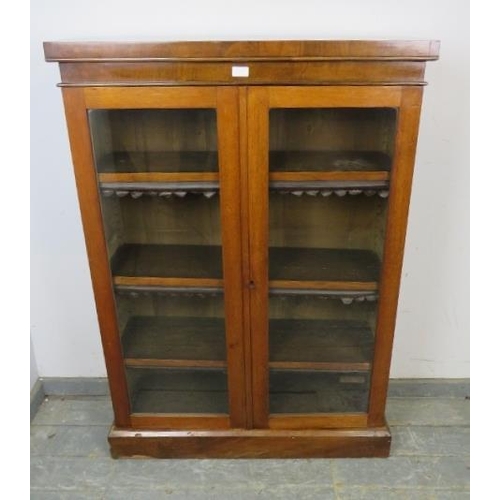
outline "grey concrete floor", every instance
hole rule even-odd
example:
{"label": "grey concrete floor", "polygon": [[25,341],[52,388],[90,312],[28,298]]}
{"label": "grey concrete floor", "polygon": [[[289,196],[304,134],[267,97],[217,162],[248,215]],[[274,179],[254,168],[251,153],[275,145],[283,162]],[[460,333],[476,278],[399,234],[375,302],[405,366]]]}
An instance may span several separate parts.
{"label": "grey concrete floor", "polygon": [[397,499],[426,500],[464,500],[469,498],[469,401],[463,397],[393,397],[388,400],[387,416],[393,435],[392,457],[385,459],[236,460],[113,460],[109,456],[106,438],[112,416],[109,397],[49,397],[44,401],[31,425],[31,498],[35,500],[127,499],[142,500],[211,500],[293,499],[390,500]]}

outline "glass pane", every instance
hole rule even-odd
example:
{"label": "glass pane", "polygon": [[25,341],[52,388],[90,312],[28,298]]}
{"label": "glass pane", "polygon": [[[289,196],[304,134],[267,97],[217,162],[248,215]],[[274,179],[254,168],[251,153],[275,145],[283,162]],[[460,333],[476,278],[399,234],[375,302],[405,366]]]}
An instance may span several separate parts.
{"label": "glass pane", "polygon": [[193,369],[189,370],[172,369],[128,368],[127,373],[133,413],[228,413],[227,398],[227,373],[222,370]]}
{"label": "glass pane", "polygon": [[270,296],[269,347],[270,379],[270,413],[367,412],[369,380],[373,351],[376,310],[376,295],[355,298],[321,295],[287,295],[282,292]]}
{"label": "glass pane", "polygon": [[363,282],[372,283],[378,281],[384,240],[387,200],[378,196],[350,195],[341,197],[334,195],[329,197],[304,195],[298,196],[291,194],[271,191],[270,196],[269,271],[271,280],[315,281],[326,282]]}
{"label": "glass pane", "polygon": [[138,363],[133,360],[159,360],[196,361],[198,365],[216,365],[221,366],[225,364],[226,354],[223,296],[221,291],[217,291],[194,294],[194,292],[179,292],[176,288],[169,291],[131,290],[118,288],[115,298],[124,358],[128,361]]}
{"label": "glass pane", "polygon": [[300,371],[270,370],[270,413],[338,413],[367,412],[367,398],[369,386],[369,373],[356,373],[328,371]]}
{"label": "glass pane", "polygon": [[112,269],[115,275],[141,277],[222,278],[222,261],[219,200],[217,196],[208,199],[202,193],[186,193],[181,197],[174,195],[167,197],[145,193],[139,197],[134,197],[129,194],[122,196],[118,189],[111,192],[107,190],[102,193],[102,212]]}
{"label": "glass pane", "polygon": [[270,111],[270,170],[278,172],[287,171],[382,171],[391,169],[397,111],[390,108],[316,108],[314,109],[274,109]]}
{"label": "glass pane", "polygon": [[223,311],[223,293],[180,293],[176,290],[158,292],[117,290],[116,301],[122,345],[127,371],[132,412],[159,413],[228,413],[225,330]]}
{"label": "glass pane", "polygon": [[[216,129],[215,110],[90,110],[89,116],[101,197],[101,208],[108,252],[114,283],[116,309],[132,408],[134,413],[228,413],[226,346],[224,313],[220,211],[217,180],[206,181],[202,173],[217,170]],[[149,172],[178,173],[176,178],[163,176],[160,183]],[[129,174],[141,173],[141,183]],[[184,173],[190,176],[182,181]]]}
{"label": "glass pane", "polygon": [[308,413],[367,412],[376,318],[376,303],[385,233],[388,192],[397,114],[395,110],[386,108],[346,109],[274,109],[270,111],[269,276],[270,283],[269,328],[270,413]]}
{"label": "glass pane", "polygon": [[212,109],[177,109],[157,110],[153,109],[119,110],[99,110],[89,110],[89,118],[96,166],[99,173],[161,172],[217,172],[217,141],[216,112]]}

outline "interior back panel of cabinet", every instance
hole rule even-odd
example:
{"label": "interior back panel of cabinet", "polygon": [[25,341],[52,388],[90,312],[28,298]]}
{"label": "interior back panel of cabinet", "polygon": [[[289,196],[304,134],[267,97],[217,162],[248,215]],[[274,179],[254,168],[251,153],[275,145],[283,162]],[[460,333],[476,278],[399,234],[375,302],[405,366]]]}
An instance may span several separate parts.
{"label": "interior back panel of cabinet", "polygon": [[198,370],[188,369],[184,370],[168,369],[135,369],[128,368],[127,376],[133,412],[158,413],[228,413],[228,406],[227,372],[223,370]]}
{"label": "interior back panel of cabinet", "polygon": [[270,113],[270,151],[286,150],[311,151],[376,151],[385,153],[392,156],[394,143],[396,119],[396,110],[388,108],[306,108],[302,109],[272,109]]}
{"label": "interior back panel of cabinet", "polygon": [[224,318],[223,295],[213,296],[207,294],[201,295],[189,295],[183,294],[175,295],[161,295],[157,293],[131,295],[124,293],[117,293],[116,300],[120,328],[120,332],[122,333],[130,317],[145,316],[193,317]]}
{"label": "interior back panel of cabinet", "polygon": [[216,114],[215,110],[209,109],[193,109],[185,110],[174,109],[162,110],[140,109],[138,110],[93,110],[89,113],[95,157],[97,161],[115,152],[157,152],[172,151],[176,152],[189,151],[217,151],[217,137]]}
{"label": "interior back panel of cabinet", "polygon": [[103,198],[103,216],[107,235],[108,245],[112,247],[111,242],[116,240],[121,244],[126,243],[149,244],[221,245],[219,196],[208,199],[201,194],[187,194],[182,198],[174,197],[166,199],[159,197],[152,197],[146,196],[136,199],[130,197],[118,198]]}
{"label": "interior back panel of cabinet", "polygon": [[375,251],[381,257],[382,253],[386,216],[386,200],[380,198],[376,195],[369,197],[363,194],[353,195],[346,195],[340,198],[334,195],[326,198],[320,196],[312,197],[307,195],[297,196],[290,194],[270,193],[270,246],[284,247],[331,248],[362,249]]}
{"label": "interior back panel of cabinet", "polygon": [[270,319],[307,319],[330,320],[344,320],[363,321],[374,327],[377,306],[377,302],[353,302],[349,304],[343,304],[340,298],[323,298],[315,296],[306,296],[271,296],[269,302],[269,315]]}

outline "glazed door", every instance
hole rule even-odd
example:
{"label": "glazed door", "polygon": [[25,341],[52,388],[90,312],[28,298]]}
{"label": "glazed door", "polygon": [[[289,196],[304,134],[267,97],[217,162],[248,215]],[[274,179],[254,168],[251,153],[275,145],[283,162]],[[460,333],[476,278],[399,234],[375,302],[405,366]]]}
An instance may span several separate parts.
{"label": "glazed door", "polygon": [[410,125],[400,106],[405,92],[401,87],[263,87],[249,90],[249,155],[250,277],[252,288],[250,295],[253,375],[254,426],[264,428],[328,428],[379,425],[383,418],[374,418],[385,399],[389,362],[401,260],[402,243],[386,250],[386,241],[404,239],[404,231],[395,215],[399,211],[405,214],[404,198],[397,194],[403,159],[409,147],[399,143],[398,127]]}
{"label": "glazed door", "polygon": [[106,352],[117,426],[176,428],[224,428],[245,426],[245,403],[242,348],[239,204],[238,131],[232,124],[237,111],[237,90],[231,88],[92,88],[64,90],[87,243],[104,347]]}

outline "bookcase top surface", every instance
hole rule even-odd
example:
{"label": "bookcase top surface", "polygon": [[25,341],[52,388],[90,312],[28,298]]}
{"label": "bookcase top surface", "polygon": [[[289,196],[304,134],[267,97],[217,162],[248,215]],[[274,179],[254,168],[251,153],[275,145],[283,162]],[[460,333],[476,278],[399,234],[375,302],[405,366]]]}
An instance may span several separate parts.
{"label": "bookcase top surface", "polygon": [[290,40],[288,41],[192,41],[162,42],[56,41],[44,42],[45,60],[54,62],[157,61],[288,61],[333,61],[338,60],[397,61],[420,61],[437,60],[439,53],[439,41],[433,40],[310,40],[304,41]]}

